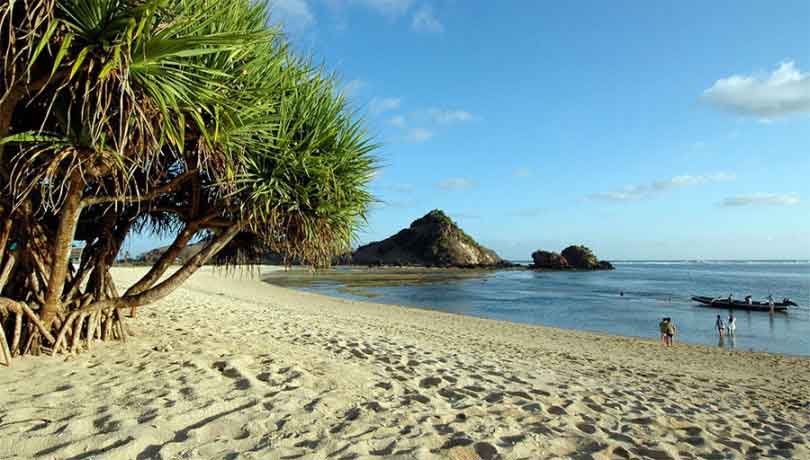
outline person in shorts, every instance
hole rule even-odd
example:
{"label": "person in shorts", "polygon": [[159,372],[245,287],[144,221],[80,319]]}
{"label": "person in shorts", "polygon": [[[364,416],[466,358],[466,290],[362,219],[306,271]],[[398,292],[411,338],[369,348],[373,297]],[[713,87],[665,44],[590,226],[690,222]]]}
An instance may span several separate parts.
{"label": "person in shorts", "polygon": [[667,318],[667,326],[665,334],[665,345],[671,347],[673,344],[674,337],[676,334],[676,328],[674,323],[671,318]]}
{"label": "person in shorts", "polygon": [[715,324],[716,330],[717,330],[720,337],[723,337],[725,334],[725,325],[720,315],[717,315]]}

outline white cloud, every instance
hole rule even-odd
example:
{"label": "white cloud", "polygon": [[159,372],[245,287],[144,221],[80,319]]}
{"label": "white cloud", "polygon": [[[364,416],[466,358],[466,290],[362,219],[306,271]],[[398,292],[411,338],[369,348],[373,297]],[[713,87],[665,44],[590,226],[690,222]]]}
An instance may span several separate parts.
{"label": "white cloud", "polygon": [[516,177],[530,177],[531,175],[531,171],[527,168],[518,168],[513,171],[513,176]]}
{"label": "white cloud", "polygon": [[401,115],[397,115],[389,119],[389,123],[394,126],[401,128],[405,128],[406,126],[406,122],[405,117]]}
{"label": "white cloud", "polygon": [[305,30],[315,22],[315,18],[306,0],[270,0],[270,9],[272,21],[274,23],[283,25],[284,29],[289,32],[299,32]]}
{"label": "white cloud", "polygon": [[433,120],[441,124],[448,124],[471,121],[474,117],[473,114],[467,111],[455,109],[453,110],[447,110],[435,108],[432,108],[427,111]]}
{"label": "white cloud", "polygon": [[407,12],[414,0],[349,0],[354,4],[362,5],[368,7],[386,15],[396,17],[400,16]]}
{"label": "white cloud", "polygon": [[723,173],[722,172],[709,175],[684,175],[676,176],[670,179],[652,182],[652,188],[656,190],[664,190],[674,188],[691,186],[715,182],[721,182],[733,180],[737,177],[733,174]]}
{"label": "white cloud", "polygon": [[765,78],[758,76],[735,75],[716,81],[709,89],[705,90],[702,96],[703,100],[721,109],[744,115],[749,115],[766,119],[783,116],[792,113],[810,111],[810,73],[803,73],[796,69],[794,61],[788,61],[780,64],[778,68]]}
{"label": "white cloud", "polygon": [[373,98],[369,103],[369,111],[374,115],[378,115],[388,111],[395,110],[399,108],[401,103],[401,98]]}
{"label": "white cloud", "polygon": [[415,128],[410,130],[407,136],[407,140],[414,142],[423,142],[429,140],[435,136],[433,132],[423,128]]}
{"label": "white cloud", "polygon": [[379,209],[390,208],[397,208],[402,209],[411,208],[416,206],[415,202],[411,200],[395,200],[393,201],[386,200],[382,201],[379,201],[371,205]]}
{"label": "white cloud", "polygon": [[706,175],[682,175],[673,177],[669,179],[655,181],[649,184],[628,186],[616,191],[601,192],[593,193],[587,197],[591,199],[613,201],[635,201],[647,198],[658,192],[673,189],[693,186],[710,183],[730,181],[737,177],[733,174],[725,173],[724,172]]}
{"label": "white cloud", "polygon": [[464,190],[469,189],[475,187],[475,182],[470,179],[466,178],[450,178],[445,180],[441,181],[437,184],[438,187],[445,190]]}
{"label": "white cloud", "polygon": [[589,195],[589,198],[598,200],[617,201],[634,201],[642,198],[649,194],[649,190],[645,187],[633,186],[629,186],[619,191],[599,192]]}
{"label": "white cloud", "polygon": [[[409,142],[423,142],[433,138],[435,134],[434,128],[438,129],[440,125],[449,125],[468,121],[475,118],[471,113],[461,110],[446,110],[435,108],[419,110],[406,115],[394,115],[387,119],[388,124],[400,129],[404,135],[404,139]],[[369,106],[370,113],[377,115],[400,108],[400,98],[375,98],[370,101]],[[412,126],[420,123],[428,128]]]}
{"label": "white cloud", "polygon": [[800,196],[794,193],[790,194],[779,194],[757,193],[759,194],[745,195],[741,195],[727,198],[720,202],[721,206],[731,207],[755,205],[795,205],[800,203]]}
{"label": "white cloud", "polygon": [[355,94],[363,88],[367,86],[367,84],[364,80],[355,79],[346,83],[343,88],[343,93],[347,96],[351,96]]}
{"label": "white cloud", "polygon": [[444,27],[443,25],[434,14],[432,9],[429,5],[425,5],[416,11],[412,19],[411,25],[412,29],[418,32],[435,33],[440,33],[444,31]]}

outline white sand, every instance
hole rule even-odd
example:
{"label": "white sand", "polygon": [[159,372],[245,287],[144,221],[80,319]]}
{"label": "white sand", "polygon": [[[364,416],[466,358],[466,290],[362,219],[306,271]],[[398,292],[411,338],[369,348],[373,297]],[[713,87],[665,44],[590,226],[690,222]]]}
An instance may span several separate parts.
{"label": "white sand", "polygon": [[[472,318],[422,310],[340,300],[288,290],[249,279],[224,278],[205,269],[163,302],[143,309],[138,319],[127,323],[135,334],[127,344],[105,343],[74,357],[19,358],[10,369],[0,367],[0,458],[73,459],[293,459],[415,458],[592,459],[726,459],[783,458],[810,459],[810,360],[682,345],[666,350],[654,342]],[[143,269],[121,268],[114,271],[120,285],[134,282]]]}

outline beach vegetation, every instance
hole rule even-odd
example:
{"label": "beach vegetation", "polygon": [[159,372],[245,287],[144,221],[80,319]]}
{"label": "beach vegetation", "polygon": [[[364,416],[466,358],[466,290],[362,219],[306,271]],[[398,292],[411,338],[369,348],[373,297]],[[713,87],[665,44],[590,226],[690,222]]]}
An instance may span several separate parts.
{"label": "beach vegetation", "polygon": [[[316,266],[328,264],[333,255],[347,252],[373,198],[366,190],[375,170],[374,145],[339,89],[334,75],[291,51],[282,34],[270,25],[268,4],[251,0],[3,0],[0,4],[0,52],[3,56],[0,92],[0,362],[23,354],[74,353],[90,346],[95,340],[126,339],[125,314],[166,297],[205,263],[236,264],[268,249]],[[125,240],[135,232],[175,236],[172,243],[138,282],[122,292],[109,272]],[[177,270],[169,270],[186,245],[202,242],[200,250]]]}

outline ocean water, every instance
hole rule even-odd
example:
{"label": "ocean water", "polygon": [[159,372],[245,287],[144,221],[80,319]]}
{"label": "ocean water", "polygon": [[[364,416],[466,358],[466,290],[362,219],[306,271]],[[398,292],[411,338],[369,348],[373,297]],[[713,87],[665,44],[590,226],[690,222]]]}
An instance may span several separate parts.
{"label": "ocean water", "polygon": [[[340,283],[317,281],[302,289],[338,297],[411,306],[508,321],[655,339],[659,337],[657,326],[663,316],[671,317],[678,326],[678,341],[720,347],[810,356],[810,262],[806,261],[643,262],[615,262],[616,270],[607,272],[564,272],[498,271],[479,278],[439,283],[362,288],[374,298],[344,292]],[[730,293],[740,299],[749,294],[756,299],[764,299],[770,292],[776,300],[787,296],[799,304],[786,314],[736,311],[737,325],[736,338],[720,341],[713,327],[718,313],[726,320],[730,311],[699,306],[690,300],[691,295],[726,296]]]}

